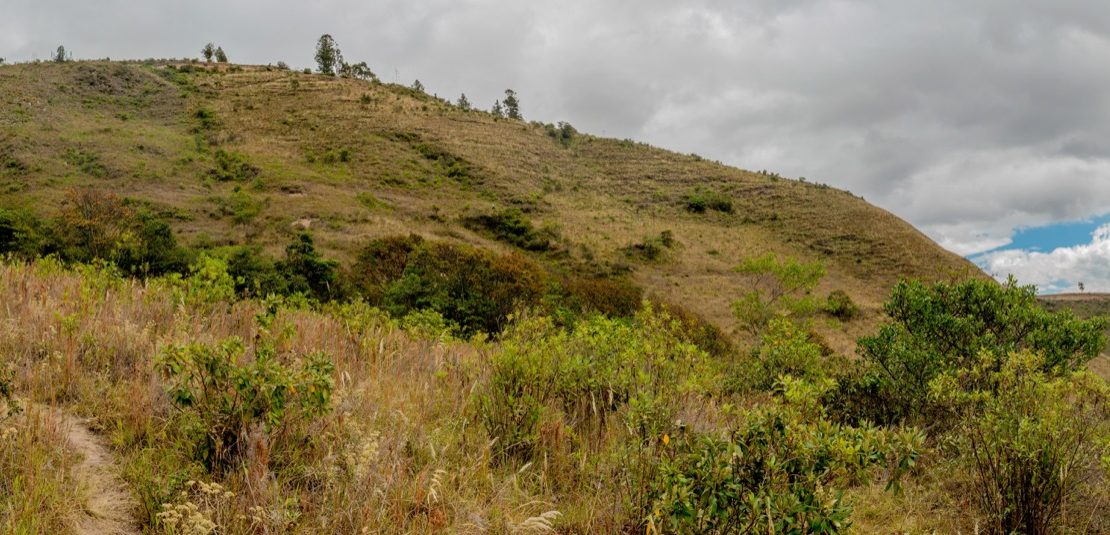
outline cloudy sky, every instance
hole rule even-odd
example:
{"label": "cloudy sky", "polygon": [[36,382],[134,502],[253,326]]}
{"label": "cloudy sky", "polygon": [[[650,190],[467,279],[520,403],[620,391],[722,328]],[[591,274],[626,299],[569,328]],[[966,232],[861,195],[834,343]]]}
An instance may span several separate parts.
{"label": "cloudy sky", "polygon": [[0,8],[0,56],[13,60],[45,58],[61,43],[79,58],[195,57],[204,41],[217,41],[236,62],[311,65],[315,39],[324,32],[334,35],[348,60],[365,60],[385,81],[422,81],[429,92],[454,97],[463,92],[476,104],[488,106],[509,86],[520,94],[525,118],[567,122],[592,133],[639,140],[750,169],[767,169],[845,188],[909,220],[947,248],[970,257],[999,277],[1011,272],[1047,291],[1066,290],[1082,279],[1089,290],[1110,291],[1110,242],[1104,217],[1110,210],[1110,11],[1103,0],[859,0],[685,0],[565,0],[558,2],[507,0],[319,0],[311,1],[211,0],[5,0]]}

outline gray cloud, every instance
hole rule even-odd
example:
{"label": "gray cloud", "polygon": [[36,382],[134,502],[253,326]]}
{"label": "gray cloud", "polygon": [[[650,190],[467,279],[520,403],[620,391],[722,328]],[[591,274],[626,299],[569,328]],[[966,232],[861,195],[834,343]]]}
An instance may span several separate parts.
{"label": "gray cloud", "polygon": [[208,39],[222,44],[236,62],[310,64],[316,36],[333,33],[349,59],[368,61],[383,79],[408,83],[418,77],[431,92],[455,97],[463,91],[478,105],[489,106],[507,86],[519,91],[526,117],[548,121],[567,120],[584,130],[616,137],[628,137],[754,169],[765,168],[846,188],[912,221],[948,248],[967,254],[1006,243],[1014,227],[1081,218],[1110,211],[1110,69],[1110,11],[1099,0],[1015,0],[959,1],[767,0],[749,1],[575,0],[543,3],[483,0],[264,2],[260,0],[213,1],[7,0],[0,23],[0,55],[15,59],[45,58],[61,42],[79,57],[193,56]]}

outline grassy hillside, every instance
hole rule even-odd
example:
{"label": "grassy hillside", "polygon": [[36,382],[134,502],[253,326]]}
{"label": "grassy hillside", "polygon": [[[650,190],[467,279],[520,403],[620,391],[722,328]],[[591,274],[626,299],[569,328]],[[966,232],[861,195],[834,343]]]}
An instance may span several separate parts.
{"label": "grassy hillside", "polygon": [[[514,207],[557,238],[557,251],[540,255],[543,262],[573,270],[606,273],[626,271],[651,294],[689,307],[727,330],[733,325],[728,305],[748,282],[731,270],[740,259],[768,252],[823,262],[830,272],[819,292],[841,287],[870,312],[899,277],[940,278],[977,271],[970,263],[944,250],[900,219],[844,191],[734,168],[633,142],[578,135],[566,142],[557,141],[544,127],[459,108],[410,88],[264,68],[143,63],[83,62],[0,66],[0,207],[32,207],[43,215],[56,211],[68,186],[92,186],[140,200],[169,218],[185,241],[195,244],[261,243],[278,252],[295,230],[308,228],[326,253],[346,261],[367,238],[412,232],[502,250],[512,247],[466,228],[462,220]],[[626,253],[626,247],[656,238],[668,230],[676,243],[651,262]],[[691,196],[725,200],[733,210],[693,212],[686,206]],[[833,344],[847,350],[856,333],[827,332]]]}
{"label": "grassy hillside", "polygon": [[905,223],[843,191],[719,165],[697,157],[464,110],[409,88],[255,67],[83,62],[0,66],[0,393],[0,532],[42,534],[488,533],[492,534],[685,533],[1104,533],[1110,531],[1110,386],[1087,367],[1105,346],[1107,321],[1045,311],[1031,289],[997,284]]}

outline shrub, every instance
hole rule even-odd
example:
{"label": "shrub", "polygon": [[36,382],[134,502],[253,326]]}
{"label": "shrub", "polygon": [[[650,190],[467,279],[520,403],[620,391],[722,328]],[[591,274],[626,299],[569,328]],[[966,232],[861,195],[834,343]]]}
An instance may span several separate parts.
{"label": "shrub", "polygon": [[831,292],[827,297],[821,309],[826,313],[843,321],[848,321],[859,315],[859,308],[847,293],[838,289]]}
{"label": "shrub", "polygon": [[[726,438],[695,434],[683,437],[663,456],[652,509],[640,511],[651,532],[674,533],[738,533],[765,530],[770,533],[840,533],[848,530],[851,509],[838,487],[866,477],[877,468],[888,468],[893,482],[914,463],[922,448],[924,437],[913,430],[898,432],[872,427],[844,427],[833,425],[788,403],[784,406],[757,410],[749,414],[746,422]],[[812,401],[814,389],[795,382],[801,397]]]}
{"label": "shrub", "polygon": [[1000,359],[985,351],[978,356],[973,368],[946,372],[932,381],[929,391],[932,399],[945,405],[960,421],[954,444],[974,475],[975,496],[987,520],[985,533],[1003,535],[1013,533],[1045,534],[1063,531],[1059,523],[1066,510],[1080,500],[1079,487],[1099,473],[1099,461],[1110,452],[1110,403],[1110,391],[1104,381],[1086,372],[1053,375],[1045,371],[1043,358],[1028,352],[1010,354]]}
{"label": "shrub", "polygon": [[519,306],[534,306],[543,292],[543,273],[537,266],[519,255],[496,256],[485,251],[443,243],[428,243],[415,249],[408,255],[402,275],[388,285],[383,296],[384,305],[393,315],[402,316],[413,310],[433,309],[460,327],[462,333],[468,336],[481,331],[492,333],[500,332],[510,314]]}
{"label": "shrub", "polygon": [[290,293],[289,284],[283,273],[279,271],[276,263],[263,252],[260,246],[239,246],[231,249],[225,253],[228,272],[233,278],[237,294],[248,297],[264,297],[269,294],[280,295],[286,295]]}
{"label": "shrub", "polygon": [[732,304],[733,312],[741,327],[757,336],[774,317],[804,317],[816,311],[817,304],[810,293],[825,274],[825,270],[819,261],[804,263],[792,258],[780,261],[773,253],[745,260],[734,270],[751,278],[751,290]]}
{"label": "shrub", "polygon": [[641,307],[643,299],[643,290],[631,281],[621,278],[568,277],[561,278],[560,288],[556,291],[560,293],[558,306],[567,307],[573,315],[584,313],[597,313],[612,317],[628,317],[634,315]]}
{"label": "shrub", "polygon": [[525,250],[540,252],[553,250],[558,236],[552,228],[536,229],[519,209],[511,208],[497,213],[470,217],[463,220],[464,225],[473,230],[482,231],[491,235],[497,240],[506,242]]}
{"label": "shrub", "polygon": [[100,157],[95,153],[81,149],[71,148],[66,151],[63,157],[64,161],[81,171],[81,173],[97,178],[106,178],[109,174],[109,169],[100,161]]}
{"label": "shrub", "polygon": [[982,351],[1001,356],[1024,349],[1038,355],[1042,372],[1056,376],[1079,369],[1100,353],[1105,344],[1106,319],[1079,320],[1069,312],[1050,313],[1039,306],[1033,286],[1021,287],[1012,279],[1002,286],[992,281],[974,279],[956,283],[926,284],[914,281],[903,281],[896,285],[884,308],[891,320],[873,336],[859,340],[859,352],[868,365],[868,372],[857,379],[859,385],[846,384],[847,391],[865,392],[882,400],[880,414],[863,413],[859,416],[882,422],[899,422],[907,419],[937,422],[941,416],[927,400],[930,382],[942,373],[971,369]]}
{"label": "shrub", "polygon": [[260,168],[250,164],[246,157],[239,153],[231,152],[220,149],[215,152],[215,167],[208,172],[209,176],[218,181],[233,181],[240,182],[248,180],[258,176],[261,172]]}
{"label": "shrub", "polygon": [[26,210],[8,210],[0,208],[0,255],[11,254],[24,259],[34,258],[44,253],[49,246],[47,229],[42,221]]}
{"label": "shrub", "polygon": [[198,427],[192,430],[196,440],[195,456],[212,472],[222,473],[234,466],[244,452],[246,434],[260,427],[271,440],[288,439],[288,433],[296,423],[329,410],[333,367],[326,354],[318,353],[306,355],[302,364],[295,367],[282,364],[272,344],[256,345],[248,360],[244,343],[239,338],[229,338],[214,346],[198,343],[166,347],[158,358],[158,367],[167,382],[167,390],[173,404],[196,419]]}
{"label": "shrub", "polygon": [[287,293],[300,293],[324,302],[342,297],[343,293],[338,275],[338,265],[336,261],[323,258],[316,250],[312,236],[306,233],[299,233],[286,248],[284,260],[277,264],[276,268],[283,276],[287,284]]}
{"label": "shrub", "polygon": [[560,145],[564,147],[570,147],[579,132],[569,123],[565,122],[560,122],[556,125],[549,124],[543,125],[548,136],[554,140]]}
{"label": "shrub", "polygon": [[516,459],[530,460],[540,451],[540,423],[552,410],[561,413],[583,440],[597,439],[606,421],[626,406],[654,407],[652,418],[644,419],[645,410],[631,411],[624,423],[638,440],[652,435],[667,418],[668,410],[663,401],[673,402],[685,389],[698,390],[690,381],[707,379],[705,355],[694,346],[681,340],[675,333],[681,327],[671,318],[648,307],[631,320],[607,318],[596,316],[580,321],[568,330],[560,329],[547,317],[528,318],[514,324],[503,338],[500,350],[491,357],[491,375],[477,397],[480,419],[490,436],[496,438],[495,450],[498,460]]}
{"label": "shrub", "polygon": [[628,245],[623,249],[626,256],[650,262],[657,261],[664,257],[666,250],[672,248],[675,244],[672,231],[666,230],[655,236],[645,237],[641,242]]}
{"label": "shrub", "polygon": [[816,380],[825,376],[821,358],[821,346],[810,341],[808,332],[789,319],[777,318],[771,320],[766,330],[762,335],[760,344],[754,354],[754,360],[744,371],[747,383],[756,389],[769,390],[777,384],[781,376],[785,375],[808,380]]}
{"label": "shrub", "polygon": [[685,195],[682,200],[687,211],[694,213],[704,213],[708,210],[713,210],[724,213],[733,213],[733,205],[731,199],[719,193],[701,190],[697,190]]}
{"label": "shrub", "polygon": [[409,257],[415,249],[423,243],[423,238],[415,233],[407,236],[394,236],[373,240],[360,250],[353,265],[347,273],[352,289],[373,305],[381,304],[387,286],[401,277],[405,270]]}

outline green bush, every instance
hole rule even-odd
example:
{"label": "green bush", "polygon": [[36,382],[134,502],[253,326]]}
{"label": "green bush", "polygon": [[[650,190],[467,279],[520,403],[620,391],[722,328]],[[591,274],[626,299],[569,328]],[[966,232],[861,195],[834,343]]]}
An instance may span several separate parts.
{"label": "green bush", "polygon": [[724,213],[731,213],[734,211],[732,200],[726,196],[716,192],[701,190],[697,190],[683,196],[682,201],[686,210],[693,213],[704,213],[708,210],[712,210]]}
{"label": "green bush", "polygon": [[[848,531],[851,508],[838,488],[869,477],[878,469],[886,468],[892,483],[914,464],[923,447],[924,436],[913,430],[897,432],[874,427],[844,427],[830,424],[818,415],[806,413],[788,404],[782,407],[756,410],[749,414],[745,423],[725,438],[712,435],[690,434],[675,442],[662,458],[652,509],[642,511],[642,518],[651,533],[741,533],[766,531],[770,533],[838,533]],[[798,385],[802,398],[813,397],[813,388]]]}
{"label": "green bush", "polygon": [[789,319],[779,318],[770,321],[766,330],[762,335],[760,344],[754,354],[754,359],[743,371],[744,377],[742,381],[755,389],[769,390],[777,384],[781,376],[787,375],[808,380],[816,380],[826,375],[822,366],[821,347],[810,340],[808,332]]}
{"label": "green bush", "polygon": [[860,311],[858,307],[847,293],[838,289],[831,292],[827,297],[821,309],[826,313],[843,321],[848,321],[858,316]]}
{"label": "green bush", "polygon": [[241,182],[249,180],[256,177],[260,174],[261,169],[251,164],[244,154],[218,149],[215,154],[215,167],[208,172],[209,176],[218,181],[232,181]]}
{"label": "green bush", "polygon": [[[852,382],[843,382],[842,394],[862,394],[867,397],[844,396],[840,404],[858,407],[858,417],[878,422],[929,421],[935,425],[944,421],[933,403],[927,402],[930,382],[941,374],[973,368],[980,353],[1003,355],[1025,350],[1039,356],[1041,371],[1056,376],[1079,369],[1100,353],[1105,345],[1106,319],[1079,320],[1069,312],[1051,313],[1041,308],[1036,299],[1035,288],[1018,286],[1013,280],[1001,285],[991,281],[975,279],[961,282],[929,285],[915,281],[903,281],[896,285],[884,308],[891,320],[874,335],[859,340],[859,351],[867,365],[867,371]],[[879,411],[870,413],[868,406]]]}
{"label": "green bush", "polygon": [[496,256],[486,251],[443,243],[430,242],[414,248],[407,256],[401,276],[386,286],[382,298],[385,308],[399,318],[413,311],[428,309],[435,310],[459,327],[460,331],[467,336],[480,332],[497,333],[504,327],[510,314],[519,307],[535,306],[543,294],[543,272],[533,263],[518,255]]}
{"label": "green bush", "polygon": [[303,294],[321,301],[328,301],[341,298],[344,294],[338,270],[338,262],[325,258],[316,250],[312,236],[306,233],[299,233],[286,248],[284,259],[275,266],[286,282],[286,292]]}
{"label": "green bush", "polygon": [[732,304],[733,313],[743,328],[753,335],[759,335],[774,317],[804,318],[817,310],[817,302],[810,293],[826,272],[820,261],[804,262],[791,258],[780,261],[772,252],[763,256],[747,259],[734,269],[737,273],[749,276],[751,289]]}
{"label": "green bush", "polygon": [[25,210],[7,210],[0,207],[0,255],[11,254],[24,259],[34,258],[46,252],[50,246],[47,225],[33,214]]}
{"label": "green bush", "polygon": [[1001,358],[983,351],[970,368],[946,371],[930,383],[930,397],[945,407],[959,422],[958,431],[951,442],[974,476],[975,496],[986,519],[984,533],[1003,535],[1013,533],[1046,534],[1071,530],[1059,525],[1067,510],[1083,501],[1080,491],[1084,484],[1104,485],[1107,477],[1099,476],[1101,460],[1110,459],[1110,391],[1105,381],[1087,372],[1066,372],[1062,375],[1045,372],[1043,357],[1028,352],[1012,353]]}
{"label": "green bush", "polygon": [[484,232],[489,234],[496,239],[513,245],[525,250],[539,252],[550,251],[555,248],[558,235],[552,228],[536,229],[519,209],[511,208],[497,213],[468,217],[463,220],[464,225],[473,230]]}
{"label": "green bush", "polygon": [[167,383],[167,391],[172,402],[195,420],[197,427],[189,430],[195,439],[195,455],[213,473],[223,473],[234,468],[244,452],[246,435],[257,428],[263,429],[271,440],[295,440],[291,432],[297,424],[329,410],[333,381],[332,376],[333,366],[326,355],[318,353],[306,355],[302,364],[296,367],[282,364],[272,344],[259,345],[248,355],[244,344],[239,338],[229,338],[214,346],[198,343],[168,347],[159,355],[158,366]]}
{"label": "green bush", "polygon": [[496,457],[502,461],[510,459],[529,460],[541,452],[540,422],[553,416],[549,411],[558,411],[582,440],[597,440],[607,421],[623,409],[636,406],[641,409],[626,413],[625,426],[637,440],[658,437],[658,431],[669,418],[668,402],[672,402],[685,391],[703,390],[696,381],[712,381],[704,353],[678,336],[681,325],[665,314],[661,314],[648,307],[631,320],[595,316],[579,321],[570,329],[560,329],[549,317],[526,318],[514,324],[504,336],[499,351],[491,357],[491,375],[478,394],[479,419],[495,442]]}
{"label": "green bush", "polygon": [[657,261],[664,257],[667,250],[673,248],[675,244],[673,233],[669,230],[665,230],[657,236],[653,236],[645,237],[641,242],[628,245],[623,249],[626,256],[650,262]]}

